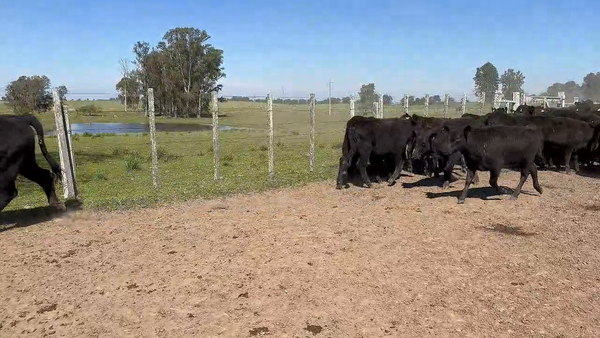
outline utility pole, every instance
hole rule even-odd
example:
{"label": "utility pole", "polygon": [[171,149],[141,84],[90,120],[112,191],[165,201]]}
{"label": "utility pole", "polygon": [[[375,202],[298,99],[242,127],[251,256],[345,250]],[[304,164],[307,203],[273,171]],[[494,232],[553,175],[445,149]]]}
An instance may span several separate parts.
{"label": "utility pole", "polygon": [[332,83],[333,83],[330,78],[330,81],[328,82],[329,92],[329,97],[328,101],[329,105],[329,115],[331,115],[332,114],[331,109],[331,95]]}

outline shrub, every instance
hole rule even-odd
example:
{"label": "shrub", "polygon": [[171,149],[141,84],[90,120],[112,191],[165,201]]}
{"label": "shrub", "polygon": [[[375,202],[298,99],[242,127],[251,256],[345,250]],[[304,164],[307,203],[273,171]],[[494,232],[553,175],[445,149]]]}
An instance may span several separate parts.
{"label": "shrub", "polygon": [[88,116],[96,115],[100,113],[100,111],[99,107],[93,104],[88,104],[90,105],[85,105],[80,107],[76,109],[77,112]]}

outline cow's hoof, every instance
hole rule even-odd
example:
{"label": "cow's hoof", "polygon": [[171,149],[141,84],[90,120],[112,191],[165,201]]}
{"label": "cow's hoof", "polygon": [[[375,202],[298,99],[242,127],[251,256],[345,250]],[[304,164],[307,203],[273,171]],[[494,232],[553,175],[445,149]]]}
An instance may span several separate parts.
{"label": "cow's hoof", "polygon": [[388,180],[388,186],[394,186],[396,184],[396,180]]}
{"label": "cow's hoof", "polygon": [[372,186],[372,184],[370,183],[368,183],[364,185],[366,188],[371,188]]}
{"label": "cow's hoof", "polygon": [[449,183],[450,185],[449,181],[445,181],[443,184],[442,189],[444,190],[449,188]]}
{"label": "cow's hoof", "polygon": [[337,186],[336,184],[336,189],[340,190],[341,188],[342,190],[342,185],[338,184]]}
{"label": "cow's hoof", "polygon": [[541,196],[543,193],[543,189],[544,188],[540,187],[536,189]]}
{"label": "cow's hoof", "polygon": [[510,198],[511,201],[514,201],[518,199],[518,196],[511,195]]}
{"label": "cow's hoof", "polygon": [[58,203],[52,204],[51,206],[55,209],[59,211],[66,211],[66,207],[64,203],[60,202]]}
{"label": "cow's hoof", "polygon": [[465,200],[463,199],[458,199],[458,204],[464,204]]}

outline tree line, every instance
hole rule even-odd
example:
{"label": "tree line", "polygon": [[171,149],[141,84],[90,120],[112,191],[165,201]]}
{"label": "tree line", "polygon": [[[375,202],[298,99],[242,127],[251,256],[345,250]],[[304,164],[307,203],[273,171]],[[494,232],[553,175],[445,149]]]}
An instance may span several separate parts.
{"label": "tree line", "polygon": [[[476,73],[473,79],[475,84],[475,95],[480,98],[484,92],[486,96],[486,103],[492,103],[497,90],[500,88],[503,96],[507,99],[512,99],[512,92],[519,92],[525,94],[523,88],[525,77],[522,72],[511,69],[507,69],[500,77],[496,67],[491,62],[487,62],[476,69]],[[581,100],[588,99],[594,101],[600,101],[600,72],[586,74],[581,85],[574,81],[570,81],[563,83],[558,82],[551,85],[539,96],[558,96],[558,92],[564,92],[566,97],[566,102],[573,102],[574,98],[578,96]]]}

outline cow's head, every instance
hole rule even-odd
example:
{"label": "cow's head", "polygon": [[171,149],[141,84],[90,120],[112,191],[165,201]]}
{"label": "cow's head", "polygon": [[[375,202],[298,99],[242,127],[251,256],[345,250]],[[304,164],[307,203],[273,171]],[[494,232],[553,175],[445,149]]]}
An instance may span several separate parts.
{"label": "cow's head", "polygon": [[431,136],[434,132],[433,130],[425,128],[421,128],[413,130],[413,134],[411,140],[412,148],[413,148],[411,157],[414,159],[421,159],[432,152],[431,143]]}

